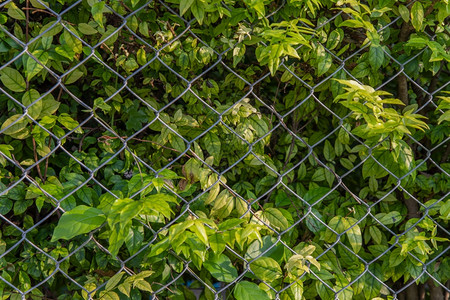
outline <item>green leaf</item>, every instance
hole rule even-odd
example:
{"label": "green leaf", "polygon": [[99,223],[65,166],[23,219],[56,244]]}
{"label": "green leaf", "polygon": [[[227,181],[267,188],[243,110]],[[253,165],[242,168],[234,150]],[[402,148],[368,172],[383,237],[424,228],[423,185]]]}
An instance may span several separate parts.
{"label": "green leaf", "polygon": [[[61,24],[57,21],[52,21],[48,23],[41,28],[40,33],[41,35],[44,31],[43,37],[51,37],[59,33],[63,28]],[[49,31],[46,31],[47,30]]]}
{"label": "green leaf", "polygon": [[[129,198],[119,199],[121,198],[115,200],[108,214],[108,222],[109,226],[113,229],[115,224],[119,224],[121,228],[123,228],[130,223],[132,219],[139,214],[143,206],[141,201],[136,201]],[[127,233],[128,235],[128,230]]]}
{"label": "green leaf", "polygon": [[348,223],[349,227],[353,225],[354,225],[354,226],[346,232],[346,234],[349,240],[351,246],[354,252],[357,253],[359,252],[362,246],[362,238],[361,231],[359,225],[355,225],[353,224],[356,224],[357,220],[353,218],[347,217],[346,220]]}
{"label": "green leaf", "polygon": [[378,70],[383,64],[384,60],[384,52],[381,46],[372,44],[370,47],[369,54],[369,62],[372,67],[374,70]]}
{"label": "green leaf", "polygon": [[[269,236],[264,236],[261,241],[257,239],[252,242],[248,247],[244,257],[246,260],[250,260],[255,259],[260,256],[270,257],[276,260],[281,260],[284,254],[284,247],[281,243],[277,243],[276,237]],[[276,245],[272,247],[273,244],[277,244]]]}
{"label": "green leaf", "polygon": [[[66,173],[65,175],[64,173],[64,178],[69,182],[66,182],[71,184],[71,187],[75,187],[84,183],[86,180],[84,176],[80,174],[76,173]],[[66,187],[67,189],[67,184]]]}
{"label": "green leaf", "polygon": [[445,113],[441,115],[438,120],[438,124],[442,123],[442,122],[446,121],[450,122],[450,110],[445,111],[447,112],[443,112]]}
{"label": "green leaf", "polygon": [[215,133],[209,132],[208,132],[205,137],[204,139],[205,147],[209,154],[215,158],[215,160],[220,158],[221,150],[221,142],[219,138]]}
{"label": "green leaf", "polygon": [[14,203],[14,215],[19,215],[23,213],[27,210],[27,208],[33,204],[33,201],[31,200],[19,200]]}
{"label": "green leaf", "polygon": [[417,31],[421,31],[423,22],[424,14],[423,7],[421,3],[422,2],[416,1],[413,5],[411,11],[411,21],[413,26],[416,30]]}
{"label": "green leaf", "polygon": [[146,53],[144,49],[140,48],[137,52],[136,54],[137,62],[141,65],[143,65],[147,63]]}
{"label": "green leaf", "polygon": [[49,94],[43,98],[42,101],[42,109],[38,119],[41,119],[45,117],[45,116],[49,116],[56,112],[58,109],[60,105],[60,102],[54,100],[53,96],[50,94]]}
{"label": "green leaf", "polygon": [[131,287],[131,283],[127,282],[128,283],[122,283],[122,284],[118,286],[119,291],[121,292],[129,298],[131,298],[130,295]]}
{"label": "green leaf", "polygon": [[261,257],[256,260],[250,264],[250,268],[254,273],[254,274],[262,280],[263,280],[269,283],[274,281],[282,277],[282,271],[278,263],[273,259],[269,257]]}
{"label": "green leaf", "polygon": [[103,11],[105,6],[105,2],[103,1],[98,1],[100,2],[96,2],[93,6],[92,4],[91,12],[94,19],[100,27],[104,28],[103,21]]}
{"label": "green leaf", "polygon": [[324,181],[326,179],[325,174],[325,169],[323,168],[317,168],[314,172],[313,176],[311,178],[312,181],[317,182]]}
{"label": "green leaf", "polygon": [[209,245],[216,255],[221,253],[225,250],[226,244],[224,239],[221,233],[215,233],[209,237]]}
{"label": "green leaf", "polygon": [[26,290],[30,289],[32,285],[31,286],[31,282],[30,278],[27,273],[23,271],[19,271],[19,282],[20,282],[23,289]]}
{"label": "green leaf", "polygon": [[421,49],[427,46],[427,45],[429,41],[428,39],[417,37],[412,37],[414,38],[410,38],[406,44],[406,46]]}
{"label": "green leaf", "polygon": [[335,157],[335,152],[333,147],[329,141],[327,140],[326,140],[324,145],[324,149],[323,151],[325,159],[329,161],[333,161]]}
{"label": "green leaf", "polygon": [[410,13],[407,7],[403,5],[399,5],[398,10],[399,8],[399,12],[403,20],[407,23],[409,22],[410,16],[409,18]]}
{"label": "green leaf", "polygon": [[364,27],[364,25],[361,21],[352,19],[351,19],[343,21],[339,25],[339,27],[343,27],[344,26],[354,28]]}
{"label": "green leaf", "polygon": [[116,274],[112,277],[110,278],[106,284],[105,289],[106,291],[110,291],[114,289],[120,281],[125,273],[123,272],[119,272],[121,273]]}
{"label": "green leaf", "polygon": [[268,208],[263,211],[263,212],[261,216],[262,218],[267,220],[270,226],[272,226],[276,229],[283,231],[287,229],[289,226],[288,220],[284,216],[278,209],[274,208]]}
{"label": "green leaf", "polygon": [[182,138],[178,136],[173,134],[170,135],[171,139],[171,146],[175,149],[179,151],[181,154],[184,150],[185,152],[186,147],[184,142]]}
{"label": "green leaf", "polygon": [[362,278],[364,287],[363,291],[364,293],[365,299],[371,299],[379,295],[380,295],[380,291],[382,283],[380,283],[378,278],[383,278],[382,274],[378,271],[379,267],[377,265],[372,268],[371,269],[371,273],[365,273]]}
{"label": "green leaf", "polygon": [[[39,2],[36,0],[30,0],[30,4],[31,3],[33,7],[41,9],[46,9],[46,7],[47,6],[48,7],[49,7],[49,3],[45,1],[41,0]],[[45,7],[44,5],[45,5],[46,5]]]}
{"label": "green leaf", "polygon": [[6,67],[1,70],[0,71],[0,79],[5,86],[9,89],[14,92],[23,92],[26,88],[26,83],[22,75],[16,70],[10,67]]}
{"label": "green leaf", "polygon": [[100,293],[101,297],[102,300],[120,300],[120,298],[118,294],[112,291],[109,291],[105,293]]}
{"label": "green leaf", "polygon": [[68,85],[73,83],[75,82],[83,76],[84,74],[81,70],[77,69],[75,69],[66,76],[64,80],[64,84]]}
{"label": "green leaf", "polygon": [[135,253],[141,249],[144,238],[143,234],[137,229],[139,228],[131,228],[128,235],[125,240],[125,243],[127,248],[131,255],[135,254]]}
{"label": "green leaf", "polygon": [[[7,157],[12,158],[11,154],[11,150],[14,150],[14,147],[10,145],[2,144],[0,144],[0,153]],[[0,184],[0,192],[2,191],[7,188],[1,183]],[[0,155],[0,157],[4,157],[1,155]]]}
{"label": "green leaf", "polygon": [[246,300],[253,299],[264,300],[268,300],[272,299],[267,295],[267,293],[260,289],[258,285],[252,282],[244,281],[240,281],[242,282],[237,283],[234,290],[234,295],[237,300]]}
{"label": "green leaf", "polygon": [[302,299],[303,293],[303,284],[301,280],[297,280],[291,285],[290,290],[292,294],[294,300],[301,299]]}
{"label": "green leaf", "polygon": [[362,168],[362,172],[363,178],[372,177],[370,176],[377,178],[375,179],[381,178],[387,175],[388,174],[386,170],[379,164],[380,160],[380,158],[387,156],[387,159],[393,160],[392,159],[389,151],[379,151],[375,152],[375,150],[373,154],[374,158],[370,157],[365,161]]}
{"label": "green leaf", "polygon": [[48,61],[49,57],[48,51],[42,50],[36,50],[32,52],[32,55],[42,64],[40,64],[34,59],[28,56],[26,68],[27,79],[30,80],[36,75],[43,69],[42,65],[46,65]]}
{"label": "green leaf", "polygon": [[232,211],[235,205],[234,197],[229,195],[228,191],[224,190],[223,190],[217,198],[210,212],[211,216],[217,216],[217,218],[222,219],[227,217]]}
{"label": "green leaf", "polygon": [[369,65],[365,62],[361,62],[352,70],[352,74],[356,77],[354,78],[362,78],[367,76],[372,72]]}
{"label": "green leaf", "polygon": [[244,219],[240,219],[234,218],[232,219],[228,219],[220,223],[218,228],[219,228],[220,231],[224,231],[230,229],[231,229],[245,222],[245,220]]}
{"label": "green leaf", "polygon": [[349,226],[348,227],[348,222],[343,217],[339,216],[335,216],[329,221],[328,225],[335,233],[328,229],[326,231],[323,237],[323,238],[326,242],[331,243],[336,241],[336,234],[340,234],[344,232]]}
{"label": "green leaf", "polygon": [[384,213],[382,213],[375,215],[375,218],[379,220],[383,225],[390,225],[395,223],[401,220],[402,219],[401,214],[397,211],[392,211],[386,214]]}
{"label": "green leaf", "polygon": [[401,248],[395,248],[391,253],[389,257],[389,266],[391,267],[395,267],[399,265],[405,260],[406,256],[402,255],[401,254]]}
{"label": "green leaf", "polygon": [[325,174],[325,169],[323,168],[317,168],[314,173],[311,179],[313,182],[317,182],[324,181],[326,179]]}
{"label": "green leaf", "polygon": [[376,227],[374,226],[370,226],[369,228],[369,232],[371,236],[375,243],[380,245],[382,241],[382,234],[380,230]]}
{"label": "green leaf", "polygon": [[325,53],[323,57],[317,58],[319,59],[318,66],[318,76],[320,76],[326,73],[330,68],[332,64],[332,57],[329,53]]}
{"label": "green leaf", "polygon": [[131,219],[129,219],[129,222],[125,222],[117,223],[112,226],[110,226],[111,230],[109,236],[109,241],[108,239],[109,245],[108,250],[110,251],[112,255],[117,256],[117,255],[125,240],[129,232],[131,225]]}
{"label": "green leaf", "polygon": [[272,76],[275,74],[279,66],[280,62],[280,57],[282,56],[283,50],[283,45],[281,44],[274,44],[267,47],[262,51],[268,51],[269,53],[268,62],[268,66]]}
{"label": "green leaf", "polygon": [[255,130],[258,136],[262,137],[263,136],[269,131],[269,128],[267,124],[264,120],[264,119],[256,115],[252,115],[251,118],[251,122],[252,126]]}
{"label": "green leaf", "polygon": [[20,9],[17,6],[14,2],[10,2],[7,6],[8,7],[8,11],[7,12],[10,17],[17,20],[25,20],[26,18],[25,13]]}
{"label": "green leaf", "polygon": [[192,226],[191,225],[190,230],[193,231],[200,240],[201,241],[207,246],[209,245],[208,240],[208,235],[207,235],[205,227],[201,221],[197,220],[194,222],[194,226]]}
{"label": "green leaf", "polygon": [[0,214],[6,215],[13,207],[13,202],[9,199],[1,199],[0,204]]}
{"label": "green leaf", "polygon": [[236,67],[238,64],[243,58],[245,54],[246,48],[245,44],[241,43],[237,45],[236,45],[234,49],[233,50],[233,67]]}
{"label": "green leaf", "polygon": [[194,0],[180,0],[180,16],[183,16],[192,5],[194,2]]}
{"label": "green leaf", "polygon": [[191,11],[199,23],[200,25],[204,22],[203,21],[205,14],[205,7],[203,6],[203,2],[202,2],[199,0],[195,0],[191,7]]}
{"label": "green leaf", "polygon": [[328,50],[332,50],[337,47],[343,38],[344,37],[344,33],[342,29],[339,28],[334,30],[328,35],[326,47]]}
{"label": "green leaf", "polygon": [[149,257],[156,256],[164,252],[169,248],[170,244],[169,238],[166,238],[161,241],[157,243],[152,246],[152,249],[149,255]]}
{"label": "green leaf", "polygon": [[138,280],[134,282],[133,285],[134,288],[138,288],[140,290],[149,292],[153,292],[152,288],[151,287],[150,283],[144,280]]}
{"label": "green leaf", "polygon": [[143,110],[139,110],[135,109],[129,110],[129,116],[127,121],[126,122],[126,127],[129,131],[131,129],[138,130],[142,128],[142,123],[148,121],[148,117],[145,111]]}
{"label": "green leaf", "polygon": [[[12,116],[5,121],[4,122],[1,127],[0,130],[4,130],[3,133],[11,136],[17,138],[24,136],[24,134],[28,135],[29,131],[28,127],[27,129],[28,123],[28,119],[20,114],[17,114]],[[6,127],[11,126],[8,128]],[[7,128],[6,130],[4,129]]]}
{"label": "green leaf", "polygon": [[215,278],[220,281],[229,283],[236,279],[238,275],[236,268],[232,264],[230,259],[224,254],[219,254],[221,255],[216,256],[211,259],[204,262],[204,266],[211,274]]}
{"label": "green leaf", "polygon": [[68,28],[72,31],[65,30],[62,35],[64,40],[64,43],[71,49],[72,49],[75,54],[78,54],[82,52],[82,45],[81,41],[75,36],[78,36],[78,33],[77,33],[75,28],[71,27]]}
{"label": "green leaf", "polygon": [[[69,114],[65,113],[61,113],[58,117],[58,122],[69,130],[72,130],[79,126],[79,123],[72,118]],[[74,131],[80,133],[82,133],[81,127]]]}
{"label": "green leaf", "polygon": [[327,286],[320,282],[321,281],[316,281],[316,289],[318,294],[322,300],[329,300],[336,299],[335,296],[335,292]]}
{"label": "green leaf", "polygon": [[88,24],[84,23],[80,23],[79,25],[78,23],[78,30],[82,33],[86,35],[92,35],[98,33],[98,32],[95,28]]}
{"label": "green leaf", "polygon": [[168,203],[169,202],[174,202],[174,197],[165,194],[159,193],[161,194],[155,194],[147,196],[145,198],[141,200],[143,204],[143,211],[142,213],[146,214],[159,213],[163,215],[164,217],[169,218],[173,212],[170,207]]}
{"label": "green leaf", "polygon": [[[30,105],[32,103],[40,97],[40,96],[39,92],[33,89],[28,89],[30,90],[26,91],[22,97],[22,104],[26,106]],[[42,110],[43,103],[42,99],[41,99],[28,108],[28,114],[31,118],[36,120],[39,116]]]}
{"label": "green leaf", "polygon": [[310,189],[303,197],[303,199],[310,204],[312,204],[321,199],[329,192],[330,192],[330,189],[325,187],[316,187],[318,188]]}
{"label": "green leaf", "polygon": [[97,228],[105,222],[106,218],[102,211],[96,208],[80,205],[69,211],[64,213],[61,217],[54,231],[51,241],[53,242],[59,239],[64,239],[68,240],[78,235],[84,234],[89,232]]}

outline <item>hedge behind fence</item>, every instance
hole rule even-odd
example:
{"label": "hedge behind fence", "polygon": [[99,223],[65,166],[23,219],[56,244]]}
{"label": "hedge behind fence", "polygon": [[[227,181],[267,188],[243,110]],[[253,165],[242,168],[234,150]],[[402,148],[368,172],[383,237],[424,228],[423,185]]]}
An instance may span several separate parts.
{"label": "hedge behind fence", "polygon": [[132,0],[19,0],[0,2],[0,299],[195,299],[194,292],[202,299],[306,299],[448,299],[450,272],[449,250],[450,184],[449,0],[415,1],[297,0],[277,1],[255,0],[178,0],[160,1]]}

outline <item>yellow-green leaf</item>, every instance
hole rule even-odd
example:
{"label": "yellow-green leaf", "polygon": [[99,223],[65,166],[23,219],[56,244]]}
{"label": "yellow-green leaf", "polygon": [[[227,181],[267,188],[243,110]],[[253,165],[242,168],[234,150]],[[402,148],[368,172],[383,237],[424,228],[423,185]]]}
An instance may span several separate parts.
{"label": "yellow-green leaf", "polygon": [[273,259],[269,257],[261,257],[250,264],[250,268],[255,274],[255,275],[261,279],[270,283],[277,279],[282,277],[282,271],[278,263]]}
{"label": "yellow-green leaf", "polygon": [[36,58],[28,57],[26,67],[27,79],[30,80],[36,75],[43,69],[43,64],[44,66],[48,63],[49,56],[48,52],[44,50],[36,50],[31,53]]}
{"label": "yellow-green leaf", "polygon": [[416,1],[413,5],[411,11],[411,21],[413,26],[416,30],[417,31],[421,31],[423,22],[424,14],[423,7],[420,1]]}
{"label": "yellow-green leaf", "polygon": [[[22,100],[23,105],[28,106],[39,98],[40,96],[39,92],[33,89],[31,89],[24,93]],[[27,114],[28,112],[29,117],[36,120],[39,116],[42,110],[43,104],[43,103],[42,99],[41,99],[28,108]]]}
{"label": "yellow-green leaf", "polygon": [[10,17],[17,20],[25,20],[26,18],[25,13],[20,9],[17,6],[14,2],[10,2],[8,5],[8,10],[7,12]]}
{"label": "yellow-green leaf", "polygon": [[194,2],[194,0],[180,0],[180,16],[184,15],[187,11],[192,5]]}
{"label": "yellow-green leaf", "polygon": [[23,77],[20,73],[20,72],[10,67],[6,67],[1,70],[0,71],[0,79],[5,86],[6,87],[10,90],[14,92],[21,92],[25,90],[26,88],[26,83]]}

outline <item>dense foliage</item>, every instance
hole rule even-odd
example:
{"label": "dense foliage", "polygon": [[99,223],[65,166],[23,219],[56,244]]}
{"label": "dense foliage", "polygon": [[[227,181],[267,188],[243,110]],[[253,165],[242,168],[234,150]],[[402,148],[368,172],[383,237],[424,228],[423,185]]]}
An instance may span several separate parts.
{"label": "dense foliage", "polygon": [[225,287],[228,299],[413,299],[444,299],[450,277],[449,239],[450,189],[449,135],[450,131],[450,33],[448,0],[395,1],[391,0],[243,0],[180,0],[158,1],[136,0],[20,0],[0,2],[0,299],[49,299],[196,299],[192,290],[201,289],[201,299],[214,299]]}

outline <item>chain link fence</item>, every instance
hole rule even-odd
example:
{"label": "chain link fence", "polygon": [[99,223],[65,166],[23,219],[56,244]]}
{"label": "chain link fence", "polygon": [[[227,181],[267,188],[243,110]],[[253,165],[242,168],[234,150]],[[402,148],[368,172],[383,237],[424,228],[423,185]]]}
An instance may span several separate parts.
{"label": "chain link fence", "polygon": [[[422,144],[411,135],[407,135],[412,144],[423,149],[423,160],[403,176],[399,177],[372,155],[373,147],[367,145],[344,125],[351,114],[341,116],[320,101],[316,90],[343,71],[348,78],[358,81],[348,69],[349,62],[366,52],[371,43],[361,46],[358,50],[344,58],[322,45],[338,67],[314,85],[305,81],[292,70],[288,60],[281,61],[280,70],[303,84],[308,95],[297,101],[289,111],[281,113],[261,97],[258,86],[271,76],[269,71],[261,72],[258,80],[250,82],[223,59],[227,53],[232,52],[236,44],[222,51],[212,49],[215,59],[199,74],[187,78],[161,58],[161,53],[178,41],[191,37],[208,48],[209,46],[196,31],[197,22],[193,19],[186,19],[168,3],[161,1],[150,1],[124,15],[115,11],[112,6],[104,6],[120,23],[94,44],[84,40],[65,19],[65,15],[82,4],[82,0],[63,6],[62,10],[55,10],[44,1],[34,0],[35,8],[31,10],[28,2],[20,4],[27,17],[32,13],[41,12],[57,19],[34,37],[19,38],[5,26],[1,26],[4,36],[3,41],[13,40],[21,49],[13,59],[1,63],[0,70],[13,66],[17,61],[26,57],[34,61],[52,77],[54,85],[50,87],[38,98],[26,105],[2,86],[0,92],[10,100],[23,109],[23,113],[16,121],[1,129],[0,136],[23,120],[29,118],[33,127],[38,127],[52,138],[55,146],[41,157],[27,166],[8,155],[1,153],[8,165],[20,170],[20,177],[3,188],[0,195],[5,196],[19,185],[34,186],[53,202],[54,209],[26,229],[18,225],[17,220],[0,213],[2,227],[8,226],[17,230],[17,242],[1,250],[0,259],[10,255],[25,243],[33,255],[45,257],[52,266],[45,279],[24,289],[14,285],[11,280],[0,276],[5,291],[14,293],[11,299],[31,299],[33,291],[41,289],[55,276],[63,276],[67,282],[83,292],[86,299],[94,299],[97,291],[105,287],[106,282],[93,288],[79,282],[62,266],[72,258],[78,259],[86,247],[99,249],[115,261],[117,269],[110,276],[122,272],[134,276],[133,260],[159,241],[158,234],[169,228],[178,220],[188,215],[199,217],[191,207],[218,184],[228,190],[235,197],[249,203],[247,214],[255,215],[251,205],[262,203],[276,190],[282,188],[305,205],[305,213],[300,213],[294,223],[285,230],[280,230],[260,220],[268,228],[274,232],[275,242],[255,257],[243,256],[227,245],[227,250],[246,266],[232,282],[213,285],[204,281],[192,268],[192,261],[187,261],[175,254],[183,265],[182,270],[169,281],[151,293],[151,299],[157,299],[181,278],[187,276],[201,283],[197,290],[209,290],[215,299],[226,299],[235,284],[251,273],[250,264],[270,251],[281,245],[293,253],[297,253],[281,239],[286,233],[311,217],[338,237],[316,260],[333,251],[339,245],[364,264],[364,271],[337,290],[311,270],[311,274],[338,299],[347,299],[344,292],[368,273],[396,300],[415,282],[411,279],[399,288],[387,284],[380,279],[369,266],[400,245],[399,240],[425,219],[430,220],[444,236],[450,237],[447,226],[429,215],[429,211],[433,206],[426,206],[403,186],[402,182],[425,163],[432,164],[445,176],[450,176],[441,166],[441,162],[432,159],[433,151],[441,151],[450,140],[448,136],[432,147]],[[188,197],[177,194],[172,186],[165,184],[165,188],[171,191],[183,205],[184,209],[170,222],[157,230],[142,222],[143,226],[153,234],[153,238],[133,254],[125,259],[112,255],[96,236],[98,230],[91,232],[84,242],[58,258],[49,253],[49,249],[42,249],[35,239],[31,240],[27,237],[42,224],[66,211],[61,204],[87,185],[96,185],[102,190],[114,197],[119,197],[96,177],[99,170],[105,167],[118,155],[131,156],[135,166],[141,166],[153,172],[156,177],[176,164],[187,155],[192,156],[217,175],[217,180],[195,196]],[[123,93],[129,93],[155,114],[155,118],[128,136],[123,136],[96,114],[96,110],[65,85],[69,78],[86,63],[93,61],[101,65],[116,78],[119,88],[109,94],[104,103],[108,104]],[[130,86],[130,80],[138,75],[145,68],[156,61],[175,75],[187,88],[160,109],[156,109]],[[70,192],[61,197],[56,197],[41,187],[40,183],[29,174],[56,153],[62,153],[78,164],[88,177]],[[70,109],[87,111],[78,126],[62,135],[58,135],[44,127],[35,117],[31,107],[52,93],[66,94],[78,104]],[[81,43],[84,51],[84,57],[69,69],[58,72],[48,66],[36,52],[30,51],[30,46],[39,41],[58,26],[62,26],[62,31]],[[130,143],[139,142],[139,135],[158,122],[186,145],[185,151],[177,151],[172,160],[158,170],[128,147]],[[208,129],[200,133],[193,140],[173,129],[161,115],[186,94],[192,94],[215,118]],[[239,194],[223,179],[225,174],[251,156],[277,176],[277,182],[253,200]],[[313,208],[335,190],[346,191],[357,202],[365,207],[365,214],[349,228],[340,233],[335,231],[316,214]],[[339,131],[344,131],[368,151],[368,156],[341,175],[316,155],[313,150]],[[120,141],[120,150],[94,167],[88,165],[75,154],[76,148],[67,149],[63,142],[85,125],[94,122],[98,127],[87,132],[82,138],[99,129],[108,133],[105,141]],[[197,94],[194,88],[196,82],[217,66],[236,77],[245,86],[244,93],[230,106],[219,109]],[[194,143],[199,142],[216,126],[224,128],[238,140],[243,142],[248,150],[221,170],[214,167],[212,163],[194,152]],[[358,169],[369,159],[375,160],[376,164],[396,180],[395,186],[375,202],[368,204],[345,184],[345,178]],[[335,180],[331,190],[312,203],[306,201],[283,180],[308,160],[312,160],[333,174]],[[105,42],[122,31],[130,32],[130,43],[137,43],[146,49],[151,49],[151,59],[128,74],[124,74],[107,63],[98,50],[107,48]],[[278,122],[255,141],[250,142],[223,119],[237,104],[245,102],[248,97],[252,99]],[[376,219],[373,209],[397,190],[403,190],[422,211],[420,218],[410,227],[403,232],[396,232]],[[148,8],[153,3],[159,7],[158,13],[169,13],[186,26],[182,32],[175,33],[172,39],[157,46],[152,39],[143,37],[130,28],[133,16]],[[370,261],[357,253],[342,241],[346,234],[366,219],[373,219],[397,241]],[[307,149],[307,155],[297,160],[295,164],[277,170],[253,151],[264,138],[280,131],[285,131]],[[284,121],[296,110],[312,100],[338,121],[338,125],[329,133],[312,144],[300,135],[301,129],[294,129]],[[410,62],[424,53],[425,48],[407,60],[400,60],[384,50],[384,54],[399,69],[393,76],[377,86],[376,90],[382,89],[402,76],[425,95],[426,101],[416,110],[437,109],[436,94],[449,89],[449,82],[430,91],[408,75],[405,68]],[[428,276],[446,292],[450,292],[447,284],[434,277],[430,270],[437,260],[448,256],[448,243],[446,248],[431,260],[425,263],[411,251],[407,254],[419,263],[422,269],[416,277]],[[338,17],[353,18],[340,10],[315,28],[308,24],[302,24],[315,31],[329,25]],[[278,299],[293,284],[288,284],[280,290],[263,281]],[[447,191],[439,196],[434,205],[442,203],[449,198],[448,186]],[[399,21],[399,17],[377,30],[380,34]],[[265,17],[269,19],[286,5],[282,2]],[[9,4],[19,2],[9,0],[0,3],[0,10],[6,11]],[[147,188],[151,182],[134,192],[129,198],[134,198]],[[427,33],[432,41],[436,37]],[[8,267],[3,259],[3,269]],[[230,9],[223,2],[224,9]],[[250,28],[252,23],[245,21]],[[413,6],[413,1],[406,6]],[[86,93],[94,92],[86,89]]]}

